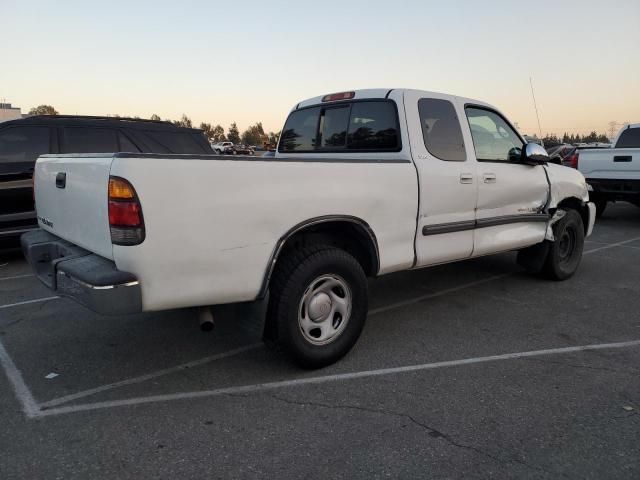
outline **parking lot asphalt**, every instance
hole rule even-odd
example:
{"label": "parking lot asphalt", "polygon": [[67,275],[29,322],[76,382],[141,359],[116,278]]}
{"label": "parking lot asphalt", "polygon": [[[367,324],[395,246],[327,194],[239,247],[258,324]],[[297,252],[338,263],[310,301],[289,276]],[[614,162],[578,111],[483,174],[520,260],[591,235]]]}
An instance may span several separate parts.
{"label": "parking lot asphalt", "polygon": [[0,258],[0,424],[0,479],[27,478],[551,478],[640,479],[640,208],[616,203],[597,224],[578,273],[567,282],[551,282],[527,275],[516,264],[512,253],[382,277],[371,281],[371,310],[364,333],[353,351],[336,365],[317,371],[301,371],[264,347],[252,326],[256,309],[231,305],[216,310],[217,325],[213,333],[200,332],[194,311],[173,311],[121,317],[101,317],[66,299],[57,299],[38,282],[17,253]]}

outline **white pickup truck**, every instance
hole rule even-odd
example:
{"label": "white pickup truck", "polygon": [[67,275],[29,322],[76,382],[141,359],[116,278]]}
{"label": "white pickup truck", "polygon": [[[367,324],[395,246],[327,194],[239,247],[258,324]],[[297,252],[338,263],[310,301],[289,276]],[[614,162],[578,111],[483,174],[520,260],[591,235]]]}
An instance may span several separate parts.
{"label": "white pickup truck", "polygon": [[572,156],[569,165],[579,169],[586,178],[592,201],[596,206],[598,216],[602,215],[608,202],[622,200],[640,206],[640,124],[632,124],[621,129],[613,143],[613,148],[589,149],[578,149],[576,154]]}
{"label": "white pickup truck", "polygon": [[126,153],[40,156],[35,169],[35,197],[41,230],[22,236],[22,249],[41,280],[58,294],[72,297],[99,313],[118,314],[268,299],[264,337],[300,365],[311,368],[330,364],[346,354],[358,339],[368,313],[367,278],[507,251],[519,250],[519,263],[552,279],[567,279],[578,269],[585,237],[592,232],[595,215],[583,176],[574,169],[547,163],[546,151],[538,145],[526,143],[501,113],[484,102],[444,94],[402,89],[372,89],[326,95],[299,102],[289,114],[274,158]]}

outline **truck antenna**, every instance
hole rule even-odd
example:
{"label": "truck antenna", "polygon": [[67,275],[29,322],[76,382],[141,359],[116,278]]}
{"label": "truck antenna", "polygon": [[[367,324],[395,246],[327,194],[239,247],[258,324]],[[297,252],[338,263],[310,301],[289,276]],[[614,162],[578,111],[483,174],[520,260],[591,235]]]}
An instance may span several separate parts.
{"label": "truck antenna", "polygon": [[542,138],[541,128],[538,110],[533,87],[532,79],[530,76],[530,83],[533,100],[539,129],[540,138]]}

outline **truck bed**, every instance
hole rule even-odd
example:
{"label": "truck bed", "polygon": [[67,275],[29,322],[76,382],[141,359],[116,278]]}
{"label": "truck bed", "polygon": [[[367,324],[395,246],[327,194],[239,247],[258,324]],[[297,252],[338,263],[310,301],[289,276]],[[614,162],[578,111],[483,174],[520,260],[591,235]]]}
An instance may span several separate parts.
{"label": "truck bed", "polygon": [[[416,170],[410,159],[391,154],[336,158],[262,158],[246,156],[136,154],[118,153],[42,156],[36,166],[36,199],[40,226],[45,230],[87,250],[114,261],[118,269],[132,274],[141,280],[143,308],[152,310],[253,300],[261,291],[265,272],[279,240],[294,226],[309,219],[335,214],[361,219],[375,231],[380,250],[380,273],[410,268],[413,264],[418,194]],[[147,238],[138,246],[111,245],[107,209],[107,188],[110,175],[125,178],[134,186],[141,204]],[[61,171],[66,174],[66,188],[56,188],[56,178]]]}

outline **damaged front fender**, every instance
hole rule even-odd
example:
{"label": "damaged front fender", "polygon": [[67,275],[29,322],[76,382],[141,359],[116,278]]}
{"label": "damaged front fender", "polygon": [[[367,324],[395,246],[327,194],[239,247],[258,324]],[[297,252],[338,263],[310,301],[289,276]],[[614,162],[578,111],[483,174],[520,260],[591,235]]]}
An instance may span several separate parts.
{"label": "damaged front fender", "polygon": [[547,225],[545,236],[545,240],[555,241],[555,237],[553,231],[553,226],[561,219],[566,215],[566,211],[562,209],[557,209],[553,216]]}
{"label": "damaged front fender", "polygon": [[555,164],[547,164],[545,167],[547,171],[550,184],[550,196],[548,208],[553,209],[557,208],[562,201],[569,198],[575,198],[584,203],[589,202],[589,195],[585,178],[578,170],[571,168]]}

